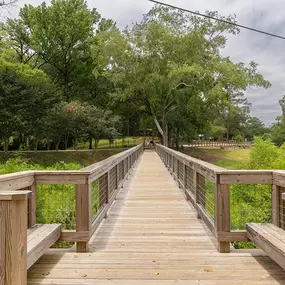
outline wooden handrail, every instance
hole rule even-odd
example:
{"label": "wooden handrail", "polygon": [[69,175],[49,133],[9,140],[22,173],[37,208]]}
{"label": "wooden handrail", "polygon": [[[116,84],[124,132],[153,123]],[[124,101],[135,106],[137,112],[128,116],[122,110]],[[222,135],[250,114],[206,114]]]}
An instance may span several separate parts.
{"label": "wooden handrail", "polygon": [[[111,157],[78,171],[26,171],[10,174],[0,175],[0,193],[9,190],[19,191],[29,189],[33,194],[28,201],[28,226],[31,227],[36,224],[36,185],[61,184],[72,184],[76,185],[76,229],[72,230],[66,230],[62,231],[61,240],[71,242],[77,242],[77,250],[81,252],[88,250],[87,244],[92,234],[106,215],[109,208],[123,184],[137,159],[143,151],[143,146],[142,144],[125,151],[117,154]],[[107,186],[106,201],[102,204],[94,220],[93,221],[91,216],[92,211],[91,204],[91,183],[102,176],[107,175]],[[116,167],[115,190],[111,193],[110,171]],[[121,163],[126,168],[123,177],[119,178],[120,170],[122,170],[119,166]],[[0,248],[2,243],[0,240]]]}
{"label": "wooden handrail", "polygon": [[[285,229],[285,201],[282,200],[282,196],[285,191],[285,171],[279,170],[228,170],[191,157],[156,143],[155,149],[177,182],[180,188],[182,188],[186,196],[196,208],[198,217],[202,218],[208,227],[212,232],[216,238],[218,243],[218,250],[221,252],[230,252],[230,242],[248,241],[247,235],[245,230],[231,230],[230,225],[230,185],[237,184],[260,185],[272,185],[272,219],[274,224],[281,228]],[[205,180],[206,178],[214,183],[214,213],[209,213],[205,204],[206,197]],[[191,187],[192,191],[188,191],[187,187],[187,169],[192,172],[192,183]],[[199,189],[196,187],[199,183]]]}

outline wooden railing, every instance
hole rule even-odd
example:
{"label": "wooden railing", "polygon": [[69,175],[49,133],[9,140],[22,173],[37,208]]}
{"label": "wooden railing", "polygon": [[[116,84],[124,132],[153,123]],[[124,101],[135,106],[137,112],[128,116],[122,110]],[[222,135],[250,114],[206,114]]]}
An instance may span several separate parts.
{"label": "wooden railing", "polygon": [[185,146],[192,147],[236,147],[234,146],[243,147],[250,147],[252,144],[252,142],[240,142],[231,140],[227,141],[219,141],[201,140],[192,140],[185,144]]}
{"label": "wooden railing", "polygon": [[245,230],[245,224],[249,222],[272,222],[277,226],[285,230],[285,202],[282,198],[282,193],[285,193],[285,171],[259,170],[228,170],[191,157],[158,144],[155,147],[157,152],[180,187],[196,209],[199,218],[202,218],[217,240],[218,248],[219,252],[230,252],[230,242],[245,242],[249,241]]}
{"label": "wooden railing", "polygon": [[[68,242],[76,242],[76,247],[78,252],[84,252],[88,251],[88,241],[102,220],[103,220],[116,196],[126,180],[128,179],[129,173],[143,151],[143,145],[140,145],[94,164],[79,171],[28,171],[4,175],[0,175],[0,284],[13,284],[1,282],[9,277],[11,272],[9,268],[5,267],[10,262],[5,261],[5,257],[10,256],[16,250],[20,250],[18,238],[22,238],[24,242],[27,240],[27,226],[18,228],[8,225],[16,217],[23,217],[17,223],[28,225],[28,228],[32,227],[37,223],[42,223],[38,216],[50,218],[48,223],[57,223],[61,223],[64,229],[61,234],[61,241]],[[64,218],[59,221],[57,216],[58,207],[50,208],[48,203],[52,202],[59,206],[64,203],[64,209],[60,212]],[[14,203],[13,211],[7,211],[8,197],[12,198],[8,201],[22,200],[22,203]],[[18,255],[26,257],[24,253],[17,252]],[[24,274],[26,274],[22,267],[19,270]],[[20,249],[26,252],[26,246]],[[48,185],[55,187],[47,189]],[[9,239],[9,247],[7,247],[7,240]],[[41,199],[44,194],[46,199]],[[23,231],[18,233],[19,228]],[[9,261],[14,262],[13,258]],[[55,195],[50,198],[51,194]],[[25,192],[22,190],[30,190]],[[7,227],[7,231],[3,230]],[[66,186],[70,188],[63,188]],[[22,206],[24,202],[25,207]]]}

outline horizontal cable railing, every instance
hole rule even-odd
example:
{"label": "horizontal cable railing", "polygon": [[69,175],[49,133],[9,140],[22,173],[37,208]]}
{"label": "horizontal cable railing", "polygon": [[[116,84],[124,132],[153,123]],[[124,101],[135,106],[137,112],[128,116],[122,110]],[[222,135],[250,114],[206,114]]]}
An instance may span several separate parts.
{"label": "horizontal cable railing", "polygon": [[217,239],[218,243],[218,248],[220,252],[230,252],[230,242],[249,242],[246,232],[246,223],[254,222],[257,223],[271,223],[285,230],[285,202],[282,198],[282,193],[285,193],[285,171],[251,170],[228,170],[191,157],[158,144],[155,147],[157,152],[176,181],[183,190],[186,196],[192,203],[197,211],[198,217],[202,218]]}
{"label": "horizontal cable railing", "polygon": [[87,251],[87,244],[90,238],[106,214],[115,197],[127,178],[133,166],[143,151],[143,146],[142,144],[123,152],[119,153],[107,159],[94,164],[79,171],[27,171],[4,175],[0,175],[0,194],[6,191],[30,190],[33,193],[28,198],[26,210],[28,228],[32,227],[36,224],[62,224],[61,242],[77,242],[77,251]]}

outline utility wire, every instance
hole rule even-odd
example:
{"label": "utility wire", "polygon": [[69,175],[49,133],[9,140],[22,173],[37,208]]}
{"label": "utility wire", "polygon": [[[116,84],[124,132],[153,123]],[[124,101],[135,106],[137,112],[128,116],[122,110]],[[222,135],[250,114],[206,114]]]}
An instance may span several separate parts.
{"label": "utility wire", "polygon": [[259,33],[273,37],[285,40],[285,37],[274,34],[256,29],[242,25],[228,21],[221,19],[216,18],[211,16],[194,11],[193,11],[179,7],[165,3],[155,0],[149,0],[147,1],[152,2],[161,5],[176,9],[180,10],[193,14],[203,17],[211,19],[217,21],[221,22],[235,26],[245,29],[255,32]]}

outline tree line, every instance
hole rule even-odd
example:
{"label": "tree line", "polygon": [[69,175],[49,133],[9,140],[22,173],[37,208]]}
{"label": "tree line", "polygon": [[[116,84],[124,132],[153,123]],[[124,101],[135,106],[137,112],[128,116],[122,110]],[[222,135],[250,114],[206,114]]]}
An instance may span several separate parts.
{"label": "tree line", "polygon": [[[248,64],[232,62],[230,58],[222,56],[222,52],[226,45],[228,35],[236,35],[240,32],[236,26],[190,15],[177,10],[156,5],[138,22],[121,31],[112,19],[103,18],[96,9],[90,9],[85,0],[52,0],[50,6],[43,2],[40,6],[26,5],[20,10],[18,19],[9,19],[1,23],[0,32],[0,137],[4,150],[23,148],[29,150],[32,146],[36,150],[39,145],[56,149],[77,145],[78,141],[89,141],[90,148],[102,138],[111,138],[117,135],[135,135],[136,131],[142,129],[157,129],[162,143],[166,145],[195,138],[200,134],[205,134],[214,139],[252,139],[254,135],[265,133],[266,129],[259,119],[250,116],[250,104],[244,94],[248,87],[270,88],[270,84],[258,71],[258,64],[252,61]],[[235,22],[235,16],[224,17],[215,12],[206,12],[212,16]]]}

